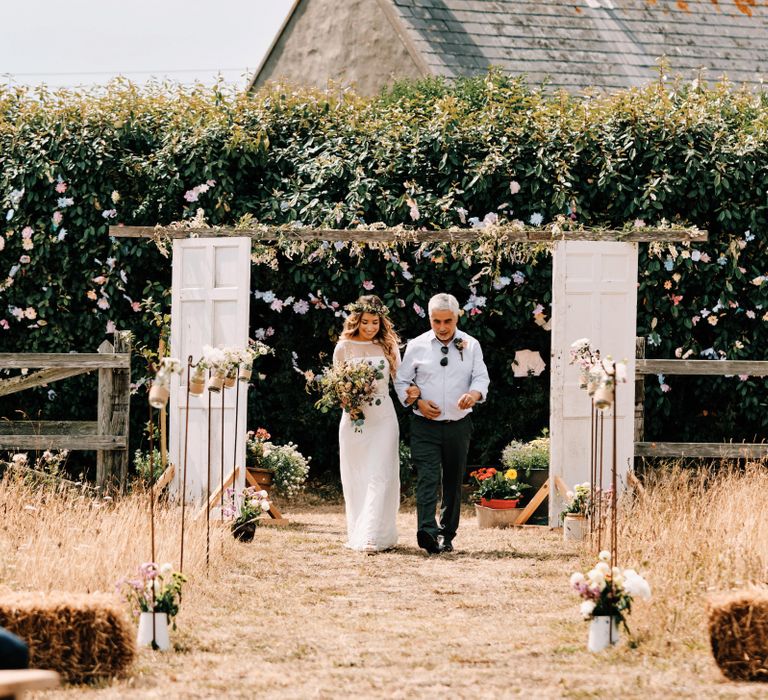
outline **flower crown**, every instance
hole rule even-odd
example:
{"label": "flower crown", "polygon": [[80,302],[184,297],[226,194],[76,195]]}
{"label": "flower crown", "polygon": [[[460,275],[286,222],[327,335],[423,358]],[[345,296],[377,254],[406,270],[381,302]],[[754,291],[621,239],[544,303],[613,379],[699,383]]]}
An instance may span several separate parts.
{"label": "flower crown", "polygon": [[350,313],[368,313],[383,316],[389,316],[389,310],[385,305],[365,302],[356,301],[347,305],[346,308]]}

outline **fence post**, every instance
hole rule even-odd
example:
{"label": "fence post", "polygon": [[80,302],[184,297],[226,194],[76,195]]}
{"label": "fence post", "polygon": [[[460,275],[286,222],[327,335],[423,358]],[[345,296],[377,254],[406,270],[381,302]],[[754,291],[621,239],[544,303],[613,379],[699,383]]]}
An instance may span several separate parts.
{"label": "fence post", "polygon": [[[644,442],[644,409],[645,387],[645,375],[636,374],[635,383],[635,416],[634,439],[635,443]],[[645,347],[646,341],[645,337],[636,337],[636,359],[645,359]]]}
{"label": "fence post", "polygon": [[[130,383],[130,369],[100,369],[98,375],[98,399],[97,418],[99,435],[108,435],[125,436],[127,441],[129,430]],[[128,447],[123,450],[97,450],[96,484],[102,493],[113,488],[123,489],[127,478],[128,458]],[[131,352],[130,333],[117,331],[114,337],[115,341],[114,345],[106,340],[98,348],[99,353],[118,353]]]}

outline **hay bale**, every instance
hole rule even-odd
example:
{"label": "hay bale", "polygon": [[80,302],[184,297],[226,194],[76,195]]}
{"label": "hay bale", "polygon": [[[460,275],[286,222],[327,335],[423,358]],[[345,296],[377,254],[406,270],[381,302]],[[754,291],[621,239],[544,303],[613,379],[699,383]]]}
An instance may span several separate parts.
{"label": "hay bale", "polygon": [[80,683],[124,674],[135,658],[135,629],[113,597],[103,594],[88,595],[67,593],[14,593],[0,596],[0,625],[25,640],[29,646],[31,666],[58,671],[67,682]]}
{"label": "hay bale", "polygon": [[768,681],[768,590],[747,590],[715,596],[709,602],[709,630],[712,649],[715,660],[725,676],[732,680],[759,681]]}

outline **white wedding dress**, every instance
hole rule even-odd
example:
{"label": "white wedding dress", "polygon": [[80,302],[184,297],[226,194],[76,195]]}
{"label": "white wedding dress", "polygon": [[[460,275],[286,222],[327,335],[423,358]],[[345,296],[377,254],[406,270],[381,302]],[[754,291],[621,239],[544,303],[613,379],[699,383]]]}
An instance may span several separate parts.
{"label": "white wedding dress", "polygon": [[364,406],[365,421],[361,431],[355,431],[348,414],[342,413],[339,428],[340,471],[345,502],[348,538],[346,546],[357,551],[380,551],[396,546],[398,538],[396,521],[400,500],[399,459],[399,427],[393,403],[389,395],[390,368],[380,345],[367,341],[341,340],[334,351],[334,362],[365,360],[376,363],[384,362],[384,378],[377,381],[377,398],[381,399],[380,405]]}

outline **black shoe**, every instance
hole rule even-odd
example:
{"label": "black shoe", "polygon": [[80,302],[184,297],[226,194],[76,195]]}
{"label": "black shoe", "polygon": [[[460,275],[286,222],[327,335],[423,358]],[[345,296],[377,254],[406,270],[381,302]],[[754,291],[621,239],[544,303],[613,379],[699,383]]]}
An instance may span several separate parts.
{"label": "black shoe", "polygon": [[444,541],[441,546],[441,551],[447,553],[453,552],[454,550],[452,543],[449,541]]}
{"label": "black shoe", "polygon": [[425,530],[417,530],[417,542],[419,546],[424,549],[430,554],[438,554],[442,551],[435,537]]}

